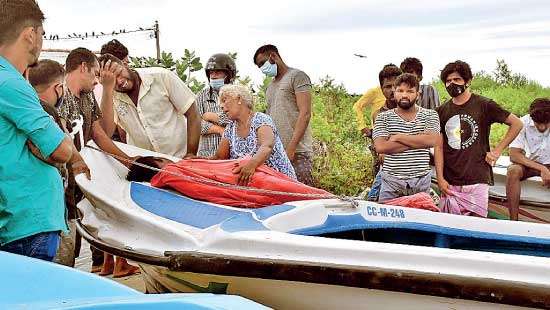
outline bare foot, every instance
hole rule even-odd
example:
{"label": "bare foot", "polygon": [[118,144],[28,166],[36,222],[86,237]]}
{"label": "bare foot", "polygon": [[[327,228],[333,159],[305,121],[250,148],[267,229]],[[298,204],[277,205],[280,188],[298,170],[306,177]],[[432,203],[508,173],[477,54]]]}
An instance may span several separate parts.
{"label": "bare foot", "polygon": [[100,272],[99,275],[104,276],[112,274],[114,270],[114,259],[113,255],[104,252],[104,258],[103,267]]}
{"label": "bare foot", "polygon": [[113,277],[116,278],[128,276],[135,274],[140,273],[139,267],[128,264],[128,263],[125,258],[117,257],[116,260],[114,268]]}

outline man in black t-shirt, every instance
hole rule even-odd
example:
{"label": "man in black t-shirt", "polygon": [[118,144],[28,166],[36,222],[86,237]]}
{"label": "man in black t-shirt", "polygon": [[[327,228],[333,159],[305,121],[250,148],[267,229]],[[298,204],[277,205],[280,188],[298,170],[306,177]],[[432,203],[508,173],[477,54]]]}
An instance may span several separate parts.
{"label": "man in black t-shirt", "polygon": [[[516,116],[505,110],[492,100],[470,92],[469,87],[473,77],[469,65],[462,61],[456,61],[445,66],[441,73],[441,80],[445,85],[447,91],[452,98],[437,109],[440,120],[442,138],[435,150],[435,160],[438,184],[442,194],[441,204],[442,210],[451,213],[474,215],[486,217],[488,201],[488,186],[493,184],[492,167],[505,149],[519,133],[522,127],[522,122]],[[506,134],[497,146],[491,150],[489,142],[490,128],[493,123],[504,123],[510,126]],[[468,192],[468,196],[463,195]]]}

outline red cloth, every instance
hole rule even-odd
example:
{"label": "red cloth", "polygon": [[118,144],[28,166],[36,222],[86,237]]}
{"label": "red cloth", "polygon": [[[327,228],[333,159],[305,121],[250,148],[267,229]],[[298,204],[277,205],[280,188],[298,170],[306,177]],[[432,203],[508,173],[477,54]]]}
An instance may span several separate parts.
{"label": "red cloth", "polygon": [[384,204],[389,205],[405,207],[412,208],[428,210],[436,212],[440,212],[439,208],[435,204],[429,194],[421,192],[413,195],[400,197],[386,201],[385,200]]}
{"label": "red cloth", "polygon": [[[189,197],[224,205],[251,208],[256,208],[293,201],[319,199],[319,197],[312,198],[254,192],[228,187],[222,187],[212,184],[208,184],[183,177],[178,175],[188,176],[202,180],[212,180],[227,184],[238,185],[238,175],[231,172],[240,162],[249,159],[227,160],[216,160],[193,159],[189,160],[182,160],[176,163],[167,165],[162,169],[179,175],[163,172],[158,172],[151,181],[151,185],[155,187],[169,187]],[[331,194],[323,190],[311,187],[291,179],[287,176],[265,165],[258,167],[247,186],[258,189],[263,189],[288,193],[295,193],[325,195],[330,198]]]}

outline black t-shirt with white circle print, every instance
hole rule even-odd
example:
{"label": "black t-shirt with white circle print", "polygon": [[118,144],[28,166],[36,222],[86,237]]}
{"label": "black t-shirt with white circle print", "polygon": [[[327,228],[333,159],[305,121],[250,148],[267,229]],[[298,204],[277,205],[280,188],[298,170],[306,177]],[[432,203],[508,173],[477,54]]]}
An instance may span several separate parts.
{"label": "black t-shirt with white circle print", "polygon": [[470,99],[464,105],[456,105],[450,99],[437,109],[444,141],[444,178],[452,185],[493,184],[492,167],[485,161],[486,153],[490,151],[489,137],[491,125],[495,123],[504,123],[510,113],[491,99],[476,94],[472,94]]}

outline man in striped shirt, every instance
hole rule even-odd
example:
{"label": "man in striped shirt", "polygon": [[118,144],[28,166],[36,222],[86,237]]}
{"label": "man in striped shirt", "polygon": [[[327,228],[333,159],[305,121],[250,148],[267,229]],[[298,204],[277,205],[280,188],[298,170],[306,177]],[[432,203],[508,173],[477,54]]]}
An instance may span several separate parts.
{"label": "man in striped shirt", "polygon": [[431,180],[431,170],[429,164],[429,149],[436,144],[440,131],[439,119],[437,113],[433,110],[423,108],[417,105],[419,85],[417,78],[413,74],[405,73],[398,77],[394,84],[395,88],[394,96],[398,107],[379,114],[376,119],[373,134],[374,144],[377,152],[385,155],[384,164],[382,168],[382,183],[379,198],[380,202],[403,196],[412,195],[416,193],[429,191]]}

